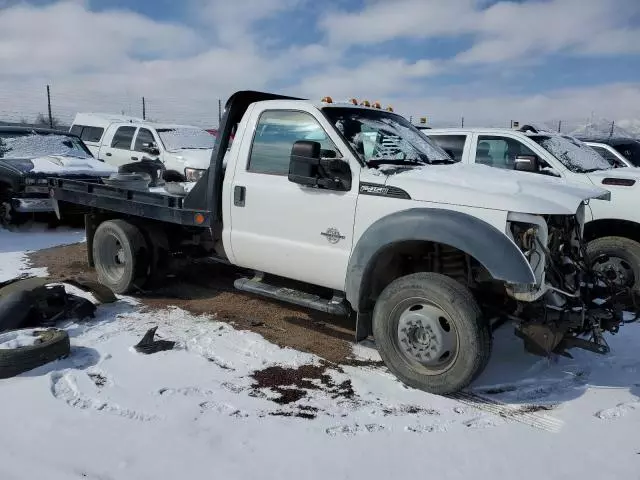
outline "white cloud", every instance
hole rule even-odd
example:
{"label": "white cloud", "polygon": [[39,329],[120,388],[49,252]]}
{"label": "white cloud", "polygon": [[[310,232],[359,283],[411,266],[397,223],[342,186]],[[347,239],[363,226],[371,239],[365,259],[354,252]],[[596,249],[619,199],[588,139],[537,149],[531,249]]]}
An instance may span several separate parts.
{"label": "white cloud", "polygon": [[488,2],[477,0],[398,0],[392,1],[377,0],[370,3],[361,12],[332,11],[321,23],[331,42],[344,47],[351,45],[373,45],[400,38],[417,38],[422,39],[468,35],[474,42],[471,48],[459,54],[455,61],[466,64],[503,62],[556,52],[580,54],[603,54],[636,53],[640,51],[640,29],[627,27],[625,23],[629,16],[640,11],[640,3],[636,0],[554,0],[521,2],[502,1],[487,6]]}
{"label": "white cloud", "polygon": [[136,55],[158,55],[169,56],[179,54],[196,47],[199,42],[193,32],[184,27],[156,22],[131,12],[116,11],[97,14],[87,11],[80,2],[66,1],[44,7],[21,5],[5,9],[0,16],[0,60],[3,75],[45,74],[49,75],[73,73],[78,70],[122,68],[123,64],[131,63]]}
{"label": "white cloud", "polygon": [[198,19],[206,25],[212,26],[219,41],[228,44],[246,43],[254,38],[250,28],[255,22],[271,17],[280,12],[292,9],[302,4],[306,0],[191,0],[191,8]]}
{"label": "white cloud", "polygon": [[367,98],[371,101],[403,92],[409,93],[416,88],[415,80],[423,79],[437,73],[439,69],[437,62],[426,60],[421,60],[412,63],[402,59],[384,58],[377,58],[354,67],[336,67],[325,70],[306,78],[298,88],[304,95],[315,96],[319,94],[345,99],[353,97],[362,98]]}
{"label": "white cloud", "polygon": [[[621,52],[638,48],[639,42],[628,42],[637,34],[620,20],[640,7],[636,0],[614,0],[620,8],[603,9],[603,0],[583,1],[569,0],[536,1],[528,5],[502,3],[481,9],[486,0],[421,0],[367,1],[361,14],[330,13],[318,20],[328,34],[322,43],[276,49],[266,46],[255,29],[256,23],[282,12],[303,7],[309,0],[189,0],[200,17],[189,25],[160,22],[125,10],[92,12],[86,0],[64,1],[46,6],[10,5],[0,12],[0,120],[32,119],[46,108],[45,84],[52,84],[53,113],[68,122],[78,110],[140,113],[141,98],[144,94],[150,118],[212,126],[217,123],[217,101],[240,89],[270,89],[289,85],[286,93],[318,99],[327,94],[335,99],[362,98],[393,105],[401,114],[417,116],[427,115],[435,121],[456,123],[463,114],[469,123],[482,124],[508,123],[511,118],[535,120],[585,118],[593,111],[607,118],[635,118],[640,101],[639,84],[623,84],[558,91],[535,95],[496,95],[483,98],[472,74],[463,86],[437,97],[427,93],[433,77],[457,68],[451,60],[409,59],[369,56],[363,62],[353,62],[345,52],[349,45],[368,44],[374,53],[376,42],[395,38],[472,35],[476,43],[455,61],[470,64],[500,61],[510,62],[496,70],[500,75],[508,73],[513,61],[555,51],[571,51],[579,55]],[[583,6],[574,18],[567,18],[567,5]],[[539,19],[543,12],[553,13],[541,27]],[[585,35],[586,24],[598,26]]]}
{"label": "white cloud", "polygon": [[578,121],[587,121],[592,115],[612,119],[637,118],[640,101],[640,83],[619,83],[593,87],[561,89],[542,94],[477,96],[471,91],[465,96],[430,96],[401,99],[395,103],[396,110],[407,116],[417,117],[427,115],[434,125],[445,126],[460,126],[461,117],[465,117],[465,126],[508,126],[511,120],[523,122],[535,122],[556,124],[560,119],[566,124]]}

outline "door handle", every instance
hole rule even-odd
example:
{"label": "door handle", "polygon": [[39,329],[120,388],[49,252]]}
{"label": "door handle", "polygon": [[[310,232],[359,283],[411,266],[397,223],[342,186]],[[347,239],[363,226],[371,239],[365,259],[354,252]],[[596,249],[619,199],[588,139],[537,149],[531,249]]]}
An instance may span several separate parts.
{"label": "door handle", "polygon": [[131,160],[136,160],[137,162],[138,158],[139,157],[134,156],[133,157],[132,155]]}
{"label": "door handle", "polygon": [[243,186],[237,186],[237,184],[234,188],[234,205],[236,206],[243,207],[245,206],[246,194],[246,188]]}
{"label": "door handle", "polygon": [[113,155],[109,152],[108,152],[104,155],[108,156],[112,156]]}

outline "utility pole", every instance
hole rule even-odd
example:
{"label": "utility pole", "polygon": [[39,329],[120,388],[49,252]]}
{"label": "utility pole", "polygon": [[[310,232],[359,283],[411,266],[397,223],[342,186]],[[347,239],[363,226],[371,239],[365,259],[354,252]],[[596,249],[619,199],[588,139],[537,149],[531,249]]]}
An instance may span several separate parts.
{"label": "utility pole", "polygon": [[50,85],[47,84],[46,88],[47,92],[48,115],[49,121],[49,126],[52,130],[53,126],[53,122],[51,104],[50,89]]}
{"label": "utility pole", "polygon": [[220,127],[222,116],[222,110],[221,103],[221,99],[218,99],[218,116],[219,120],[218,127]]}
{"label": "utility pole", "polygon": [[146,107],[145,98],[146,97],[142,96],[142,117],[144,121],[146,118]]}
{"label": "utility pole", "polygon": [[562,132],[561,131],[562,120],[559,120],[558,125],[558,133]]}
{"label": "utility pole", "polygon": [[461,128],[464,128],[464,116],[462,116],[461,119]]}
{"label": "utility pole", "polygon": [[612,121],[610,131],[609,138],[611,138],[613,136],[614,130],[615,121]]}

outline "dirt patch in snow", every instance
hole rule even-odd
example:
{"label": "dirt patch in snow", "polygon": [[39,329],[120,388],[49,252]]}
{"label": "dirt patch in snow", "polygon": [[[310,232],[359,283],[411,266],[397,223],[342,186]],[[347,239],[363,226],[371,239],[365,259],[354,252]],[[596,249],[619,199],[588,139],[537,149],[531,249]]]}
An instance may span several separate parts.
{"label": "dirt patch in snow", "polygon": [[[224,265],[195,262],[176,271],[175,275],[150,291],[134,296],[150,309],[160,309],[175,305],[194,314],[209,314],[217,320],[230,322],[236,328],[255,331],[271,342],[280,345],[315,354],[333,363],[374,365],[379,363],[352,359],[351,343],[354,338],[354,324],[348,319],[331,316],[235,291],[233,281],[244,274],[238,270]],[[86,244],[80,243],[41,250],[31,253],[29,259],[33,267],[46,267],[51,277],[57,279],[73,277],[95,279],[95,273],[86,263]]]}
{"label": "dirt patch in snow", "polygon": [[279,366],[273,366],[254,372],[251,377],[256,381],[252,386],[255,391],[269,389],[280,396],[271,400],[279,404],[287,404],[295,402],[305,397],[308,390],[325,390],[334,400],[339,398],[351,400],[356,396],[350,380],[345,380],[337,385],[327,371],[327,365],[304,365],[297,368],[287,368]]}

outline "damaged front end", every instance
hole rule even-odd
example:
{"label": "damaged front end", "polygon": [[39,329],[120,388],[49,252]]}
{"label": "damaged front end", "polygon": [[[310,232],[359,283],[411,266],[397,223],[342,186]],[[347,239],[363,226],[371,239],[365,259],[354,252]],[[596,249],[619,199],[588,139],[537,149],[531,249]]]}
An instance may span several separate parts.
{"label": "damaged front end", "polygon": [[527,352],[548,357],[552,353],[569,356],[568,349],[576,347],[602,354],[610,352],[603,332],[617,333],[624,320],[622,304],[617,300],[628,292],[613,284],[607,277],[593,269],[587,257],[583,233],[585,206],[583,202],[575,215],[555,215],[541,216],[515,213],[509,215],[508,232],[528,260],[536,278],[536,285],[507,285],[507,293],[515,302],[515,307],[506,317],[517,322],[516,335],[523,339]]}

